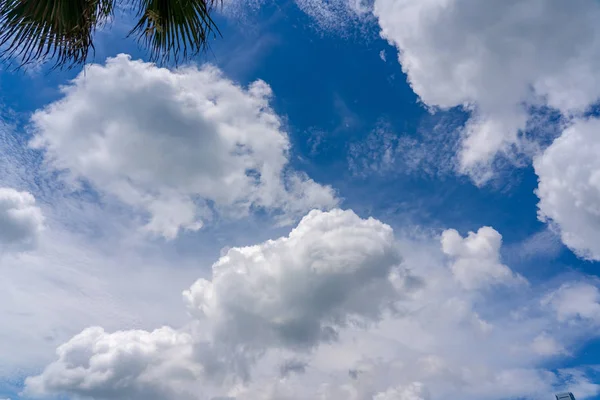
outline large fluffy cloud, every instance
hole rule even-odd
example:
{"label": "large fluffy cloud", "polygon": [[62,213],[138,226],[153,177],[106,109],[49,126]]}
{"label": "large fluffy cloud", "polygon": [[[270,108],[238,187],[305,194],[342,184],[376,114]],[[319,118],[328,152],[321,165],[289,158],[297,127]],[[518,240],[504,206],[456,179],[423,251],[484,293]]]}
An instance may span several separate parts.
{"label": "large fluffy cloud", "polygon": [[328,213],[312,210],[288,236],[256,246],[232,249],[213,266],[212,280],[199,279],[185,294],[191,312],[214,323],[220,337],[229,337],[237,343],[260,344],[264,346],[281,345],[295,347],[311,347],[320,342],[334,339],[338,327],[345,324],[349,316],[357,316],[375,320],[380,316],[382,305],[395,299],[396,292],[390,276],[393,267],[399,263],[399,256],[395,249],[392,228],[374,219],[363,220],[351,211],[334,210]]}
{"label": "large fluffy cloud", "polygon": [[209,66],[172,71],[120,55],[107,61],[105,65],[92,65],[62,89],[64,97],[34,114],[32,119],[35,135],[31,145],[45,151],[46,160],[52,168],[64,171],[74,182],[85,181],[101,192],[112,194],[124,202],[147,212],[149,219],[145,229],[173,239],[180,229],[198,230],[214,209],[227,216],[246,215],[251,209],[262,208],[274,213],[282,221],[287,222],[312,208],[329,208],[337,203],[332,189],[318,184],[301,173],[291,170],[288,166],[289,141],[279,118],[268,105],[272,90],[264,81],[256,81],[245,89],[226,79],[217,68]]}
{"label": "large fluffy cloud", "polygon": [[36,206],[34,196],[28,192],[21,192],[11,188],[0,188],[0,244],[4,249],[9,248],[20,248],[34,244],[44,225],[44,218],[39,207]]}
{"label": "large fluffy cloud", "polygon": [[[74,395],[95,398],[132,399],[132,398],[161,399],[173,394],[173,384],[180,378],[185,381],[197,379],[203,374],[199,364],[192,361],[192,339],[190,335],[165,327],[151,332],[134,330],[106,334],[103,329],[96,327],[85,330],[57,349],[58,361],[52,364],[45,370],[43,375],[27,381],[28,390],[39,395],[68,391]],[[178,398],[186,398],[185,390],[178,394]],[[187,393],[187,398],[193,397]]]}
{"label": "large fluffy cloud", "polygon": [[538,205],[540,219],[553,221],[559,228],[563,242],[580,256],[589,259],[600,260],[600,242],[597,237],[600,230],[600,159],[598,155],[600,151],[600,120],[596,119],[578,121],[563,132],[534,162],[535,170],[539,178],[539,184],[536,192],[540,200]]}
{"label": "large fluffy cloud", "polygon": [[[35,371],[52,360],[55,348],[86,327],[98,325],[111,332],[118,329],[151,329],[162,324],[180,325],[188,319],[179,293],[198,277],[198,265],[208,267],[218,254],[218,244],[211,237],[194,246],[194,254],[172,254],[164,251],[171,243],[148,243],[135,233],[139,224],[125,207],[115,209],[98,203],[88,192],[71,194],[63,191],[65,185],[40,170],[40,154],[26,147],[26,135],[15,126],[0,124],[0,188],[0,211],[0,320],[2,324],[0,335],[0,375],[4,382],[17,382],[26,374]],[[0,388],[0,395],[6,393],[6,385]]]}
{"label": "large fluffy cloud", "polygon": [[[89,328],[60,347],[56,359],[41,374],[26,381],[26,393],[33,396],[59,394],[91,396],[96,399],[190,397],[199,399],[294,400],[317,398],[332,400],[426,399],[447,396],[469,399],[540,398],[556,390],[570,389],[583,398],[597,394],[600,389],[582,370],[545,370],[544,361],[569,352],[575,344],[596,334],[597,326],[592,320],[598,303],[596,283],[582,280],[572,284],[590,287],[569,309],[563,304],[575,295],[568,285],[546,293],[526,285],[507,286],[512,296],[502,302],[486,289],[487,278],[467,290],[446,263],[447,256],[469,259],[469,263],[490,264],[516,275],[496,259],[501,236],[489,227],[465,238],[447,230],[441,252],[439,240],[397,238],[390,227],[374,219],[361,219],[350,211],[310,212],[289,235],[251,247],[232,248],[214,264],[211,280],[200,280],[183,294],[196,321],[182,329],[164,328],[153,331],[124,331],[108,333],[99,328]],[[565,329],[578,320],[577,330]]]}
{"label": "large fluffy cloud", "polygon": [[567,3],[557,0],[500,1],[492,4],[476,0],[375,0],[374,11],[381,27],[381,34],[399,49],[399,60],[413,90],[426,105],[446,109],[462,105],[473,112],[464,130],[464,139],[459,159],[460,171],[469,174],[480,183],[489,177],[489,166],[499,152],[509,156],[515,152],[528,151],[528,144],[521,134],[528,129],[529,107],[544,105],[557,109],[565,116],[579,113],[595,102],[600,95],[600,82],[596,72],[600,66],[600,50],[597,43],[600,38],[600,28],[597,23],[600,16],[600,4],[592,0],[580,0]]}
{"label": "large fluffy cloud", "polygon": [[[190,381],[199,377],[187,371],[197,371],[197,375],[221,378],[233,370],[238,375],[245,375],[246,364],[263,351],[270,349],[306,349],[336,340],[338,330],[349,322],[378,320],[385,308],[398,298],[397,288],[406,286],[403,277],[394,273],[400,260],[395,245],[391,227],[373,219],[362,220],[354,212],[337,210],[329,212],[311,211],[288,236],[252,247],[232,248],[214,264],[212,280],[200,280],[184,293],[190,311],[200,319],[200,325],[193,330],[196,342],[192,343],[189,334],[165,328],[153,332],[131,331],[108,333],[99,328],[88,329],[57,349],[58,359],[39,376],[28,380],[26,389],[33,394],[68,392],[102,398],[150,395],[143,390],[149,390],[159,397],[166,388],[179,385],[178,379]],[[157,370],[164,374],[164,380],[156,386],[148,386],[148,382],[156,378]]]}

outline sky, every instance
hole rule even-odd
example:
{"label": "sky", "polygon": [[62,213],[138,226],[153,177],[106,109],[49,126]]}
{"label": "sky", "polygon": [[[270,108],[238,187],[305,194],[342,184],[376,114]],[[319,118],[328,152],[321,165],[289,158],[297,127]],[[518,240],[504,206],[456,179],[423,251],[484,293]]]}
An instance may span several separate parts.
{"label": "sky", "polygon": [[124,12],[95,34],[96,53],[85,67],[56,71],[43,64],[27,70],[3,69],[0,79],[0,399],[199,400],[432,400],[457,397],[465,400],[552,399],[555,393],[569,391],[579,400],[600,398],[600,2],[593,0],[510,0],[490,2],[475,0],[226,0],[214,16],[222,34],[211,41],[209,50],[178,66],[152,64],[145,50],[126,37],[132,17]]}

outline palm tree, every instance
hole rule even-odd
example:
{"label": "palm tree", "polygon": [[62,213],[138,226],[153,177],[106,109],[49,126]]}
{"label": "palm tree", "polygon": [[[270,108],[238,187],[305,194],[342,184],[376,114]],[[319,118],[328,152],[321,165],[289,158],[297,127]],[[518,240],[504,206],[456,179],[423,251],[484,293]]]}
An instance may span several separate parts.
{"label": "palm tree", "polygon": [[70,67],[85,63],[90,51],[94,51],[93,37],[97,28],[110,21],[116,9],[129,9],[134,11],[137,21],[127,36],[135,36],[141,45],[149,50],[151,59],[155,61],[167,61],[172,60],[176,63],[197,53],[206,48],[209,37],[219,32],[211,16],[211,11],[218,0],[0,0],[0,55],[5,59],[18,59],[20,66],[55,59],[55,67]]}

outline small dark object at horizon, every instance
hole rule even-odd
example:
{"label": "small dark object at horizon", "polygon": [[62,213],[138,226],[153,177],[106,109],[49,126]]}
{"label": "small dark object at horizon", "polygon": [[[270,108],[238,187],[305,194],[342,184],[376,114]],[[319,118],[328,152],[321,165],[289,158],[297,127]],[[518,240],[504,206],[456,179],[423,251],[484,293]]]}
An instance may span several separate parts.
{"label": "small dark object at horizon", "polygon": [[556,400],[576,400],[574,396],[571,392],[565,392],[567,393],[562,393],[556,394]]}

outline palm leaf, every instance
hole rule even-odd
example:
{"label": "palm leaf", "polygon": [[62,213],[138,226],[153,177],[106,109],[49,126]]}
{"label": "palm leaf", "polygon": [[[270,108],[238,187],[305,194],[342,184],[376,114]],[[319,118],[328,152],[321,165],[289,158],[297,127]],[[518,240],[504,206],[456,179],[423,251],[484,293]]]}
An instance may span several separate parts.
{"label": "palm leaf", "polygon": [[[108,20],[113,13],[118,0],[0,0],[0,56],[6,59],[18,59],[21,66],[54,58],[57,67],[70,66],[86,63],[90,51],[94,51],[93,36],[97,27]],[[210,35],[220,34],[210,14],[216,2],[222,0],[120,0],[133,6],[139,20],[129,34],[137,37],[139,42],[149,49],[152,61],[167,61],[173,59],[176,63],[183,58],[187,58],[196,54],[207,47]]]}
{"label": "palm leaf", "polygon": [[173,59],[176,64],[181,58],[185,59],[198,53],[207,47],[210,35],[221,34],[210,15],[213,7],[218,0],[138,0],[137,5],[139,20],[136,25],[131,31],[129,35],[136,35],[141,43],[150,50],[150,58],[154,61],[168,61]]}
{"label": "palm leaf", "polygon": [[86,61],[89,52],[93,47],[92,36],[98,24],[106,20],[112,13],[114,4],[112,0],[0,0],[0,53],[5,58],[19,58],[21,66],[54,57],[57,66],[80,64]]}

